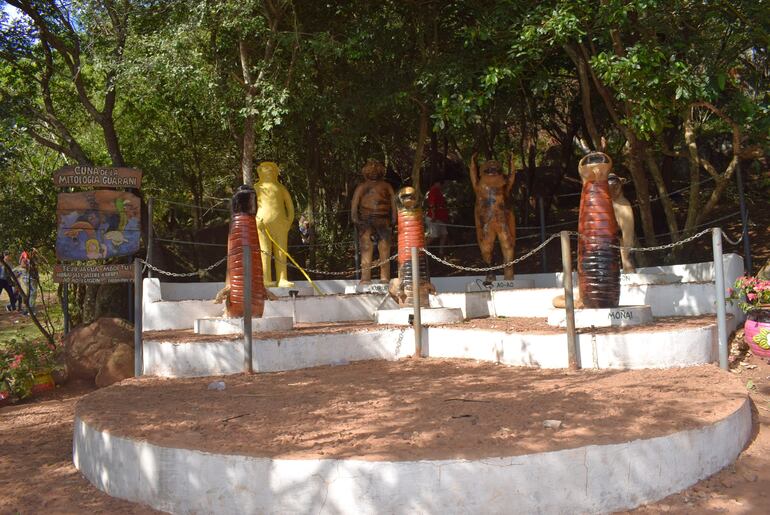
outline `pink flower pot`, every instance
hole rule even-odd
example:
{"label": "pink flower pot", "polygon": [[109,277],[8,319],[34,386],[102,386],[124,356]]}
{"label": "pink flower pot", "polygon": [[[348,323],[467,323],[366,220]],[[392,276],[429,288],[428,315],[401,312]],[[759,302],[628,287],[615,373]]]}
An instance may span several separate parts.
{"label": "pink flower pot", "polygon": [[[748,312],[744,327],[744,337],[745,341],[749,346],[753,354],[760,357],[770,358],[770,311],[762,310]],[[759,343],[754,339],[759,336],[761,341],[761,334],[764,330],[768,336],[764,342]]]}

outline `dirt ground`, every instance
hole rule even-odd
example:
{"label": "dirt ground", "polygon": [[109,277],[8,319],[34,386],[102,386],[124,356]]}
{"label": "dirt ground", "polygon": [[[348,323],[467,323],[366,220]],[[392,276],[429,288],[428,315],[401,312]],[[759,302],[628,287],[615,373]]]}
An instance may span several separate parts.
{"label": "dirt ground", "polygon": [[[71,436],[75,403],[93,389],[87,386],[72,384],[59,389],[45,397],[38,398],[24,404],[0,408],[0,513],[112,513],[127,514],[156,513],[146,507],[111,498],[91,486],[74,468],[71,461]],[[770,513],[770,494],[763,487],[770,479],[770,364],[753,356],[741,356],[736,359],[733,372],[742,386],[750,385],[749,394],[754,403],[755,429],[752,441],[734,465],[685,491],[648,506],[637,509],[632,513]],[[445,401],[461,416],[486,404],[460,401]],[[687,381],[686,377],[681,385],[679,402],[687,404]],[[468,426],[472,425],[472,417],[462,417],[451,421]],[[232,419],[228,424],[237,425],[240,419]]]}
{"label": "dirt ground", "polygon": [[[206,452],[297,459],[343,458],[368,460],[467,459],[518,455],[655,437],[716,422],[738,409],[747,397],[744,387],[735,378],[713,366],[665,370],[608,371],[571,371],[502,366],[490,363],[451,359],[406,359],[394,362],[380,360],[265,374],[219,377],[227,385],[224,391],[206,389],[212,378],[167,379],[157,378],[128,379],[116,386],[96,392],[78,404],[76,413],[91,425],[117,436],[148,440],[160,446],[198,449]],[[544,420],[561,420],[564,425],[557,431],[544,428]]]}

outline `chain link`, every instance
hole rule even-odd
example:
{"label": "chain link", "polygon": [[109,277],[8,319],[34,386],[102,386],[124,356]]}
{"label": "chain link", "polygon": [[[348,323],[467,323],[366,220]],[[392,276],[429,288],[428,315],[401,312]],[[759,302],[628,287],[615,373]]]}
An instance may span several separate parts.
{"label": "chain link", "polygon": [[737,246],[738,245],[742,242],[744,235],[745,234],[741,233],[740,237],[735,241],[728,237],[726,233],[722,230],[722,235],[723,237],[729,244]]}
{"label": "chain link", "polygon": [[460,270],[474,272],[488,272],[505,268],[506,267],[514,265],[532,256],[544,248],[552,240],[560,236],[560,233],[554,233],[547,239],[538,246],[529,252],[509,262],[494,266],[486,267],[468,267],[454,264],[443,259],[430,252],[430,251],[422,247],[420,250],[433,259],[447,266]]}
{"label": "chain link", "polygon": [[[436,261],[454,269],[472,272],[488,272],[502,269],[520,263],[540,251],[555,238],[559,237],[561,233],[554,233],[539,245],[527,253],[509,262],[498,265],[486,267],[467,267],[449,262],[432,253],[426,248],[419,248],[425,254]],[[669,249],[689,243],[712,231],[713,228],[707,228],[687,238],[673,243],[649,247],[628,247],[610,244],[610,248],[623,249],[638,252],[649,252]],[[316,274],[330,276],[344,276],[353,275],[368,269],[374,269],[397,258],[399,254],[394,254],[388,258],[371,264],[367,267],[361,267],[339,272],[333,272],[309,268],[305,268],[306,271]],[[169,272],[158,268],[145,261],[140,259],[143,265],[157,273],[173,277],[186,277],[201,276],[222,264],[227,260],[227,255],[219,261],[204,269],[188,273],[181,273]],[[743,238],[743,233],[737,241],[732,240],[722,231],[723,238],[732,245],[739,245]],[[579,238],[585,238],[575,231],[562,231]],[[298,268],[285,260],[278,260],[294,268]],[[263,254],[270,255],[268,251],[261,250]]]}
{"label": "chain link", "polygon": [[[333,272],[309,268],[305,267],[306,271],[321,275],[334,276],[340,276],[353,275],[362,271],[376,268],[397,258],[399,254],[394,254],[387,259],[376,262],[367,267],[358,267],[360,268],[339,272]],[[289,267],[298,268],[290,263],[289,262]]]}
{"label": "chain link", "polygon": [[[664,250],[684,245],[712,231],[713,228],[707,228],[689,237],[679,241],[667,244],[649,247],[628,247],[619,245],[609,244],[609,247],[617,249],[639,252],[647,252]],[[579,238],[588,239],[590,238],[582,236],[580,233],[573,231],[568,231],[569,234]]]}
{"label": "chain link", "polygon": [[176,277],[180,278],[187,277],[201,276],[205,273],[210,271],[217,267],[223,263],[227,260],[227,255],[220,260],[207,268],[187,273],[178,273],[166,271],[156,267],[145,261],[140,259],[140,262],[147,268],[157,273],[172,277]]}

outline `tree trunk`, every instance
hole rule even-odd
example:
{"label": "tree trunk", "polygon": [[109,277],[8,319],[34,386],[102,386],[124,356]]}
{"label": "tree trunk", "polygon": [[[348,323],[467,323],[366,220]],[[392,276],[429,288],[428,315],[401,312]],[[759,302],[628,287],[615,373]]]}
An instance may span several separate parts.
{"label": "tree trunk", "polygon": [[684,228],[684,235],[688,236],[693,233],[696,225],[700,206],[700,166],[698,154],[698,149],[692,115],[692,109],[688,107],[685,114],[684,125],[684,135],[688,153],[689,176],[690,180],[688,207]]}
{"label": "tree trunk", "polygon": [[420,173],[422,165],[425,141],[428,136],[428,131],[429,115],[427,105],[423,102],[415,100],[418,103],[420,110],[418,137],[416,144],[415,155],[412,168],[411,177],[412,185],[415,189],[417,198],[421,198],[421,194]]}
{"label": "tree trunk", "polygon": [[627,144],[627,164],[633,180],[636,192],[637,201],[639,205],[641,221],[646,243],[650,246],[656,245],[657,241],[655,236],[648,183],[644,172],[643,161],[643,150],[639,141],[633,134],[627,134],[631,137]]}
{"label": "tree trunk", "polygon": [[243,184],[250,185],[254,185],[254,176],[253,171],[254,167],[253,160],[253,156],[255,145],[255,119],[254,115],[248,115],[244,121],[243,144],[243,150],[241,160],[241,168]]}
{"label": "tree trunk", "polygon": [[649,147],[645,145],[643,150],[648,167],[656,185],[659,199],[664,210],[669,231],[671,234],[671,242],[679,241],[679,229],[672,203],[670,198],[660,169]]}
{"label": "tree trunk", "polygon": [[594,150],[599,149],[601,144],[600,134],[596,126],[591,103],[591,91],[589,75],[586,63],[577,50],[569,45],[563,47],[575,65],[578,75],[581,97],[581,102],[585,124]]}

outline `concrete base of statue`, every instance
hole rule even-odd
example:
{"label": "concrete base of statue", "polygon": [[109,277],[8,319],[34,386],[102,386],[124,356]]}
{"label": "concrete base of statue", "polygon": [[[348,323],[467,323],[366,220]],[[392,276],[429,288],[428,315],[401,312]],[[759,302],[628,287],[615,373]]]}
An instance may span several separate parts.
{"label": "concrete base of statue", "polygon": [[[205,318],[196,319],[194,323],[194,332],[197,334],[214,335],[237,334],[243,334],[243,318],[215,317]],[[293,317],[276,316],[276,317],[252,318],[252,332],[255,333],[292,330],[293,326]]]}
{"label": "concrete base of statue", "polygon": [[[424,325],[436,325],[458,323],[464,320],[463,314],[461,308],[420,308],[421,323]],[[414,309],[410,307],[405,308],[378,310],[375,315],[375,319],[376,323],[386,325],[410,325],[413,319]]]}
{"label": "concrete base of statue", "polygon": [[482,279],[478,279],[465,285],[465,292],[484,291],[490,291],[517,289],[527,289],[535,287],[535,281],[531,279],[496,280],[489,282],[487,282]]}
{"label": "concrete base of statue", "polygon": [[[595,309],[589,308],[575,309],[575,328],[606,327],[622,327],[648,324],[653,322],[651,307],[647,305],[635,305],[633,306],[621,306],[614,308],[601,308]],[[566,327],[566,309],[554,308],[548,314],[548,324],[555,327]]]}

